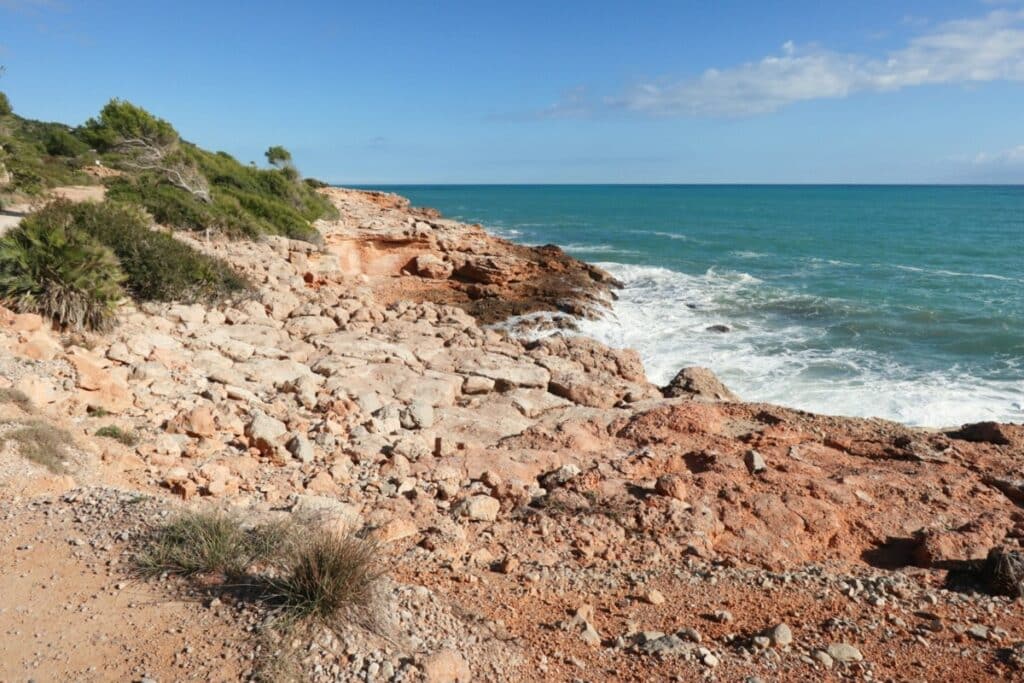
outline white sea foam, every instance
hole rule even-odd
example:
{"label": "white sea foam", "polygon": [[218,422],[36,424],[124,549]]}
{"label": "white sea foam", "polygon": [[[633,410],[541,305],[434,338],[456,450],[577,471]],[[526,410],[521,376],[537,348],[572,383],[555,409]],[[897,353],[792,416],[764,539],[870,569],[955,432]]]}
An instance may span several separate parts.
{"label": "white sea foam", "polygon": [[[826,332],[806,325],[785,325],[779,320],[753,313],[737,318],[735,301],[769,295],[757,290],[765,285],[749,275],[711,269],[701,276],[694,276],[656,267],[603,263],[599,264],[625,283],[610,313],[601,320],[579,322],[580,331],[613,346],[637,349],[644,361],[650,380],[658,384],[666,384],[682,366],[707,365],[744,399],[769,402],[830,414],[887,418],[910,424],[940,427],[981,420],[1024,421],[1024,386],[1019,382],[979,379],[954,368],[944,372],[923,373],[904,366],[889,357],[868,349],[815,347],[813,342]],[[725,334],[708,331],[709,325],[726,324],[731,330]]]}
{"label": "white sea foam", "polygon": [[904,265],[900,264],[892,264],[891,267],[901,270],[943,277],[960,277],[977,278],[994,280],[1012,282],[1024,282],[1024,280],[996,274],[986,273],[975,273],[954,271],[943,269],[930,269]]}

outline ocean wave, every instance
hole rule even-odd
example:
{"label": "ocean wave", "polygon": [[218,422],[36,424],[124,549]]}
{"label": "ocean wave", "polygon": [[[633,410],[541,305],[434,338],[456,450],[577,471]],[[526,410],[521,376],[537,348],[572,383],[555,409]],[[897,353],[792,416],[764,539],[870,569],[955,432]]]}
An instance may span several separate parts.
{"label": "ocean wave", "polygon": [[[684,365],[708,366],[744,399],[769,402],[829,414],[887,418],[910,424],[940,427],[981,420],[1023,420],[1024,412],[1019,382],[981,377],[959,367],[927,373],[900,363],[886,353],[851,346],[835,348],[825,338],[828,329],[820,325],[804,324],[806,315],[788,316],[787,311],[803,312],[814,307],[856,305],[768,287],[748,274],[711,268],[702,275],[691,275],[658,267],[609,263],[599,264],[625,283],[610,313],[599,320],[579,320],[579,331],[612,346],[637,349],[643,359],[650,380],[665,385]],[[764,306],[737,306],[737,302],[757,301],[760,296],[762,302],[774,299],[773,309],[766,315]],[[708,326],[723,324],[730,328],[726,334],[708,332]]]}
{"label": "ocean wave", "polygon": [[629,234],[646,235],[661,237],[673,240],[684,241],[693,241],[691,237],[681,233],[675,233],[663,231],[637,230],[629,230]]}
{"label": "ocean wave", "polygon": [[964,277],[986,279],[1010,282],[1019,282],[1024,283],[1024,279],[1015,278],[1002,275],[987,273],[975,273],[955,271],[943,269],[931,269],[900,264],[875,264],[878,266],[885,266],[905,271],[944,277]]}
{"label": "ocean wave", "polygon": [[733,251],[729,252],[733,257],[744,259],[759,259],[768,257],[770,255],[760,252],[740,250],[738,251]]}

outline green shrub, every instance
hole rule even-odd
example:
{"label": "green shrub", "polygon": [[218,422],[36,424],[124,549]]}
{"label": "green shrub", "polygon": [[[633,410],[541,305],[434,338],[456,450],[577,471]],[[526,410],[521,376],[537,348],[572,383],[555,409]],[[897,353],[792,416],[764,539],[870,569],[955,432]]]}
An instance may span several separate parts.
{"label": "green shrub", "polygon": [[13,108],[8,97],[4,92],[0,92],[0,116],[5,116],[9,115],[13,113]]}
{"label": "green shrub", "polygon": [[169,122],[154,116],[144,109],[126,101],[115,98],[109,101],[100,112],[99,116],[88,120],[81,129],[82,137],[97,150],[105,152],[115,148],[125,140],[144,139],[158,145],[171,145],[178,141],[178,133]]}
{"label": "green shrub", "polygon": [[282,146],[276,145],[268,148],[264,155],[269,163],[274,166],[285,166],[292,163],[292,156],[290,152]]}
{"label": "green shrub", "polygon": [[71,215],[44,211],[26,217],[19,226],[0,239],[0,299],[16,310],[44,315],[63,328],[101,330],[109,328],[115,320],[116,305],[123,295],[121,285],[124,275],[113,253],[76,225]]}
{"label": "green shrub", "polygon": [[53,222],[69,222],[114,251],[127,278],[126,287],[135,299],[146,301],[190,301],[215,299],[245,290],[249,286],[246,280],[235,272],[224,261],[202,253],[166,233],[151,230],[145,216],[137,209],[130,206],[109,201],[101,203],[73,203],[57,200],[35,214]]}
{"label": "green shrub", "polygon": [[95,433],[96,436],[108,438],[115,440],[127,446],[135,446],[138,442],[138,436],[133,432],[124,430],[114,425],[110,425],[99,428]]}
{"label": "green shrub", "polygon": [[46,151],[50,156],[76,157],[89,151],[88,145],[77,138],[67,131],[59,128],[50,131],[47,136],[44,142]]}

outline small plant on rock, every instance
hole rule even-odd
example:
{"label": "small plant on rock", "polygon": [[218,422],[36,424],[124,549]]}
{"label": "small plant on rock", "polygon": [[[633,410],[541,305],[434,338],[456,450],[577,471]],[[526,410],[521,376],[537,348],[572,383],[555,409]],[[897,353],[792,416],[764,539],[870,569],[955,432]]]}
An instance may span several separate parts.
{"label": "small plant on rock", "polygon": [[124,430],[114,425],[110,425],[99,428],[95,433],[97,436],[108,438],[115,440],[127,446],[135,446],[138,442],[138,436],[133,432]]}

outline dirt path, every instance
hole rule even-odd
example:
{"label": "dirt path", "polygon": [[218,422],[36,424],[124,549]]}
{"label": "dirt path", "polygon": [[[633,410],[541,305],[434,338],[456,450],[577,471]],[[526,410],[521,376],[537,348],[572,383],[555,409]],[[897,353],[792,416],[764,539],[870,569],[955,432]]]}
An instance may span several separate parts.
{"label": "dirt path", "polygon": [[241,631],[224,608],[208,608],[196,602],[175,599],[157,583],[132,580],[127,569],[127,540],[139,522],[123,522],[118,508],[131,504],[131,499],[112,491],[93,498],[62,499],[34,502],[0,502],[5,509],[0,560],[0,681],[61,681],[156,680],[161,682],[193,680],[216,681],[241,680],[247,668],[240,655],[246,650]]}

